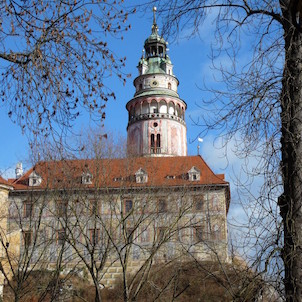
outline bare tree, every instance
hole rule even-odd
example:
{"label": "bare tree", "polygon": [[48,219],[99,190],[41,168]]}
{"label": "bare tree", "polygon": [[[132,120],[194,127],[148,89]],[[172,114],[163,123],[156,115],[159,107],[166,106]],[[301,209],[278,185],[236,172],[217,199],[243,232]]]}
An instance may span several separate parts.
{"label": "bare tree", "polygon": [[[283,192],[278,202],[283,223],[283,243],[279,236],[276,240],[277,245],[283,244],[282,250],[273,248],[273,253],[279,253],[284,263],[284,277],[285,295],[287,301],[302,301],[302,277],[301,272],[302,262],[301,243],[302,239],[301,182],[302,178],[301,171],[302,156],[301,145],[301,93],[302,89],[301,78],[301,47],[302,43],[301,18],[301,1],[297,0],[279,1],[209,1],[205,0],[193,1],[172,1],[159,0],[152,3],[158,6],[170,34],[177,34],[185,28],[190,28],[192,33],[197,33],[202,23],[209,14],[215,18],[216,26],[215,34],[217,44],[213,48],[213,59],[222,54],[228,56],[232,61],[230,69],[222,65],[216,66],[221,73],[222,89],[211,89],[215,103],[215,119],[206,119],[205,124],[211,128],[220,129],[227,141],[239,134],[241,141],[237,146],[241,154],[252,154],[256,149],[259,162],[257,172],[262,174],[265,178],[266,189],[262,192],[271,198],[279,184],[283,186]],[[249,36],[253,37],[248,40],[252,50],[250,60],[241,66],[236,64],[241,39]]]}
{"label": "bare tree", "polygon": [[[50,230],[50,226],[45,218],[46,214],[49,210],[49,206],[47,190],[41,192],[37,192],[31,189],[27,194],[11,196],[3,205],[1,216],[0,244],[1,256],[1,265],[0,270],[6,284],[6,299],[13,301],[24,301],[35,294],[42,301],[47,296],[51,296],[50,301],[54,300],[58,297],[59,291],[58,284],[60,275],[59,272],[67,262],[65,258],[63,265],[62,257],[64,249],[57,249],[56,255],[53,255],[54,251],[52,247],[56,242],[56,234]],[[48,273],[49,261],[50,258],[55,258],[52,271]]]}
{"label": "bare tree", "polygon": [[108,100],[115,97],[114,92],[106,84],[105,78],[114,74],[124,82],[126,77],[122,70],[126,58],[118,58],[109,45],[109,37],[123,38],[123,33],[130,28],[127,19],[128,14],[123,7],[123,1],[57,1],[53,2],[29,1],[13,1],[9,0],[0,2],[0,60],[2,64],[1,77],[1,102],[6,106],[9,117],[15,122],[19,124],[23,131],[36,135],[41,134],[46,136],[52,133],[58,139],[75,120],[84,107],[95,119],[102,121],[105,117],[104,109]]}

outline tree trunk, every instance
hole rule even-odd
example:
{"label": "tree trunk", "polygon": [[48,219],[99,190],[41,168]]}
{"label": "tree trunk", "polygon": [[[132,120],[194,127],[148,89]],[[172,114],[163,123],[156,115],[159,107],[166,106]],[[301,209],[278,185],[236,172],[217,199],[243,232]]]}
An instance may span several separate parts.
{"label": "tree trunk", "polygon": [[284,230],[284,247],[282,253],[282,257],[285,269],[284,283],[285,287],[286,301],[291,302],[302,301],[302,248],[301,250],[302,237],[302,140],[301,136],[302,132],[302,35],[296,28],[292,26],[292,21],[296,16],[291,15],[289,9],[284,15],[288,23],[284,25],[285,51],[285,59],[281,99],[281,110],[282,132],[281,143],[282,161],[281,165],[283,177],[284,194],[279,199],[280,212],[283,220]]}

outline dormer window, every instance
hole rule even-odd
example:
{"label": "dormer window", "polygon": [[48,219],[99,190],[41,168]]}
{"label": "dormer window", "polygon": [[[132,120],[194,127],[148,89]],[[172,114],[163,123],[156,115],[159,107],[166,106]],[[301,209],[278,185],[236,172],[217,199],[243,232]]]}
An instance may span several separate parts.
{"label": "dormer window", "polygon": [[39,175],[34,171],[29,175],[29,186],[39,186],[42,182],[42,177]]}
{"label": "dormer window", "polygon": [[200,170],[198,169],[194,166],[188,171],[188,175],[189,181],[199,181],[200,179]]}
{"label": "dormer window", "polygon": [[92,174],[88,172],[84,173],[82,175],[82,181],[81,179],[82,184],[92,184]]}
{"label": "dormer window", "polygon": [[148,180],[148,176],[146,172],[147,171],[145,171],[141,168],[135,173],[136,183],[146,183]]}

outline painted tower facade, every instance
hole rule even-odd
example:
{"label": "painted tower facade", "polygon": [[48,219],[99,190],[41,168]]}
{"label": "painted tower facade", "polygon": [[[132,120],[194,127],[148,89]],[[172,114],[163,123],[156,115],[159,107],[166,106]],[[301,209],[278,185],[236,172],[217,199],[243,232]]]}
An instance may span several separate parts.
{"label": "painted tower facade", "polygon": [[154,16],[151,35],[145,40],[143,54],[138,64],[139,76],[134,80],[134,84],[136,91],[133,98],[126,105],[129,115],[127,131],[128,135],[127,140],[127,149],[129,155],[140,156],[187,156],[187,143],[185,117],[186,103],[180,99],[177,90],[179,82],[173,73],[173,66],[167,52],[167,43],[158,33],[158,27],[156,23],[155,12],[154,8]]}

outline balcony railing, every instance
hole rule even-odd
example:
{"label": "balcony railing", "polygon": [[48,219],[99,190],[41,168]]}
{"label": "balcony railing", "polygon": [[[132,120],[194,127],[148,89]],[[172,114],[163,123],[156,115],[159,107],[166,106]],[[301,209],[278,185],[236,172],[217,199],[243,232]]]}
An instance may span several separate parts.
{"label": "balcony railing", "polygon": [[151,147],[151,154],[161,154],[161,148],[157,147]]}

